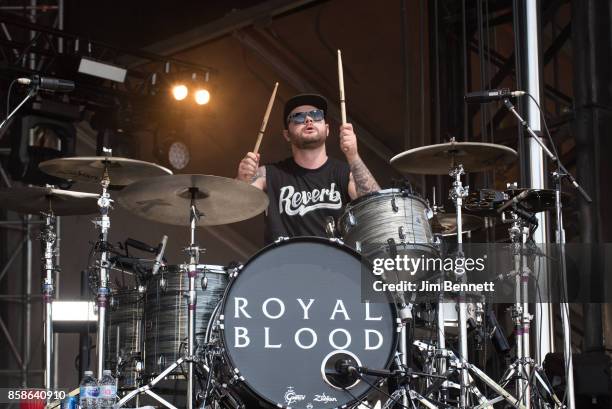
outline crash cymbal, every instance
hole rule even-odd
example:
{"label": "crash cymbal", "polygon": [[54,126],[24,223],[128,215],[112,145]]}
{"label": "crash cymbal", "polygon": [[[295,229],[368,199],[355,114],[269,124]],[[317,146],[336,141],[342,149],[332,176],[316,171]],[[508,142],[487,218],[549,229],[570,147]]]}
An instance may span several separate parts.
{"label": "crash cymbal", "polygon": [[[555,208],[555,190],[549,189],[528,189],[523,188],[519,189],[511,189],[504,191],[508,195],[508,199],[511,199],[526,191],[528,191],[527,195],[518,202],[518,206],[524,210],[531,213],[538,213],[544,211],[550,210]],[[562,204],[565,205],[569,200],[570,196],[566,193],[562,193],[561,198]]]}
{"label": "crash cymbal", "polygon": [[461,164],[466,172],[476,172],[483,171],[508,164],[516,160],[518,156],[516,151],[503,145],[477,142],[457,142],[451,139],[451,142],[414,148],[401,153],[393,157],[389,162],[399,171],[406,174],[417,174],[440,175],[447,174],[452,167]]}
{"label": "crash cymbal", "polygon": [[[456,213],[437,213],[432,220],[432,229],[434,233],[444,236],[452,235],[456,235],[457,232]],[[482,218],[474,215],[462,214],[462,232],[473,231],[481,228],[484,226]]]}
{"label": "crash cymbal", "polygon": [[154,177],[131,184],[121,191],[118,198],[118,203],[128,210],[144,218],[167,224],[185,226],[190,226],[189,210],[193,191],[194,201],[197,208],[202,215],[197,224],[201,226],[218,225],[232,223],[248,219],[257,215],[264,211],[268,205],[268,199],[265,193],[247,183],[228,178],[210,175],[187,174]]}
{"label": "crash cymbal", "polygon": [[57,189],[49,187],[15,187],[0,190],[0,207],[24,214],[37,214],[41,212],[48,212],[52,211],[57,216],[93,214],[99,211],[97,203],[99,195],[97,194]]}
{"label": "crash cymbal", "polygon": [[139,180],[173,173],[170,170],[156,164],[144,161],[126,158],[116,157],[93,156],[91,157],[74,157],[54,159],[43,162],[39,164],[39,168],[45,173],[58,177],[82,182],[99,183],[103,177],[105,168],[107,169],[110,181],[110,185],[117,186],[126,186]]}

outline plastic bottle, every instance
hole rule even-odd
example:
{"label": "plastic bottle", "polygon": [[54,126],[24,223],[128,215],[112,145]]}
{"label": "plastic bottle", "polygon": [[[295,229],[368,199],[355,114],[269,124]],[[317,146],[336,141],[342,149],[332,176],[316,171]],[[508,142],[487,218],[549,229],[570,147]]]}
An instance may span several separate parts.
{"label": "plastic bottle", "polygon": [[85,371],[84,376],[80,384],[79,404],[81,409],[97,409],[98,398],[99,394],[99,386],[97,380],[93,376],[93,371]]}
{"label": "plastic bottle", "polygon": [[98,409],[112,409],[114,404],[116,403],[117,393],[116,380],[114,379],[110,370],[103,370],[103,377],[100,379],[99,386],[100,391],[98,401]]}

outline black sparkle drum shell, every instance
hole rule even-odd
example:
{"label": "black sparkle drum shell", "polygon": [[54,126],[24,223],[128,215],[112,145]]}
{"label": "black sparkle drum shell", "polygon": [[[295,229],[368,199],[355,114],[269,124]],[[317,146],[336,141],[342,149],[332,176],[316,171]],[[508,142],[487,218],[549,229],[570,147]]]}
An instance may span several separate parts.
{"label": "black sparkle drum shell", "polygon": [[[184,354],[187,347],[188,328],[187,323],[188,309],[187,311],[189,282],[186,271],[182,269],[180,265],[169,265],[149,282],[146,295],[145,312],[145,371],[148,376],[152,377],[157,375]],[[197,304],[195,316],[196,355],[202,356],[201,348],[208,323],[215,307],[221,299],[229,281],[226,267],[222,266],[201,264],[197,266],[198,274],[196,278],[196,286]],[[204,276],[207,280],[207,285],[204,290],[200,282]],[[161,285],[161,278],[165,279],[165,285]],[[181,373],[178,368],[175,373]]]}
{"label": "black sparkle drum shell", "polygon": [[138,362],[142,362],[143,339],[143,315],[145,294],[137,289],[123,288],[112,292],[110,299],[107,326],[107,358],[105,367],[119,372],[118,385],[119,389],[128,389],[137,387],[140,374],[137,368]]}
{"label": "black sparkle drum shell", "polygon": [[[363,381],[346,391],[333,387],[323,379],[322,367],[327,357],[336,350],[347,351],[357,357],[361,365],[373,368],[388,368],[396,350],[398,328],[395,305],[391,302],[377,303],[362,303],[362,268],[360,255],[348,247],[322,238],[295,238],[270,245],[254,256],[231,282],[224,297],[220,314],[221,336],[230,369],[241,379],[240,385],[271,406],[311,409],[335,408],[350,404],[370,391],[371,387]],[[376,280],[374,276],[368,273],[365,281]],[[369,383],[376,380],[368,377]]]}

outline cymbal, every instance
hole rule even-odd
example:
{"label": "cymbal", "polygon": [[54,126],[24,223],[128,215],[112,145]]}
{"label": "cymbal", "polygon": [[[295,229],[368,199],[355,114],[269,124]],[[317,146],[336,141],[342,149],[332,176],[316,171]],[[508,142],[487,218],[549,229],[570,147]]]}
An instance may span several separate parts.
{"label": "cymbal", "polygon": [[[531,213],[538,213],[544,211],[550,210],[555,208],[555,190],[551,189],[528,189],[523,188],[519,189],[510,189],[505,191],[508,195],[510,199],[528,190],[527,196],[518,202],[518,206]],[[561,198],[562,204],[566,204],[568,201],[570,196],[566,193],[562,193]]]}
{"label": "cymbal", "polygon": [[516,151],[503,145],[477,142],[461,142],[451,141],[451,142],[414,148],[401,153],[393,157],[390,162],[396,169],[403,173],[438,175],[447,174],[453,166],[461,164],[466,172],[477,172],[508,164],[516,160],[518,156]]}
{"label": "cymbal", "polygon": [[203,226],[219,225],[232,223],[248,219],[257,215],[264,211],[268,205],[268,198],[266,194],[257,188],[247,183],[228,178],[210,175],[186,174],[161,176],[140,181],[129,185],[120,192],[117,201],[126,209],[144,218],[167,224],[183,226],[190,226],[189,212],[192,194],[190,189],[194,190],[194,203],[202,215],[196,225]]}
{"label": "cymbal", "polygon": [[99,195],[97,194],[57,189],[49,187],[35,187],[15,187],[0,190],[0,207],[4,208],[24,214],[37,214],[41,212],[48,212],[52,211],[57,216],[93,214],[99,211],[97,203]]}
{"label": "cymbal", "polygon": [[[437,213],[432,220],[432,229],[434,233],[444,236],[452,235],[456,235],[457,229],[456,213]],[[477,216],[466,214],[462,214],[462,231],[464,232],[476,230],[484,226],[483,219]]]}
{"label": "cymbal", "polygon": [[90,157],[74,157],[54,159],[43,162],[39,164],[39,168],[45,173],[62,178],[76,181],[94,183],[99,183],[103,176],[105,167],[107,169],[110,181],[110,185],[117,186],[125,186],[140,180],[144,179],[168,174],[172,174],[172,171],[154,163],[132,159],[119,157],[92,156]]}

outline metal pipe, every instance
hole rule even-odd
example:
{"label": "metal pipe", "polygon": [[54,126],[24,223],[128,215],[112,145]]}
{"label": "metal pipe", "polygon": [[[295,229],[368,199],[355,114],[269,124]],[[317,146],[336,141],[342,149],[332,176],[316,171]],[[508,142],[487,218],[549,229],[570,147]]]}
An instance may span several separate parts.
{"label": "metal pipe", "polygon": [[[58,359],[59,353],[57,348],[59,339],[59,334],[53,333],[53,345],[55,346],[53,349],[53,389],[57,389],[58,387],[59,363]],[[56,219],[56,253],[55,251],[56,258],[55,260],[56,266],[60,266],[61,232],[61,217],[57,216]],[[58,299],[60,298],[60,280],[59,269],[56,269],[55,274],[55,298]]]}
{"label": "metal pipe", "polygon": [[[538,0],[526,0],[524,7],[525,17],[525,53],[526,91],[530,93],[536,101],[540,102],[540,72],[539,49],[540,49],[538,4]],[[535,324],[537,332],[536,336],[538,340],[535,357],[538,364],[542,364],[547,354],[554,351],[553,330],[553,311],[550,303],[535,303]],[[546,170],[543,150],[534,138],[529,138],[529,175],[530,187],[534,189],[545,189],[545,174]],[[539,245],[549,243],[548,231],[549,227],[546,212],[536,214],[538,221],[538,227],[533,235],[535,243]],[[529,125],[536,133],[541,131],[540,113],[534,101],[528,100],[527,109],[527,116]],[[548,267],[539,273],[538,282],[542,294],[548,294],[549,290]]]}

